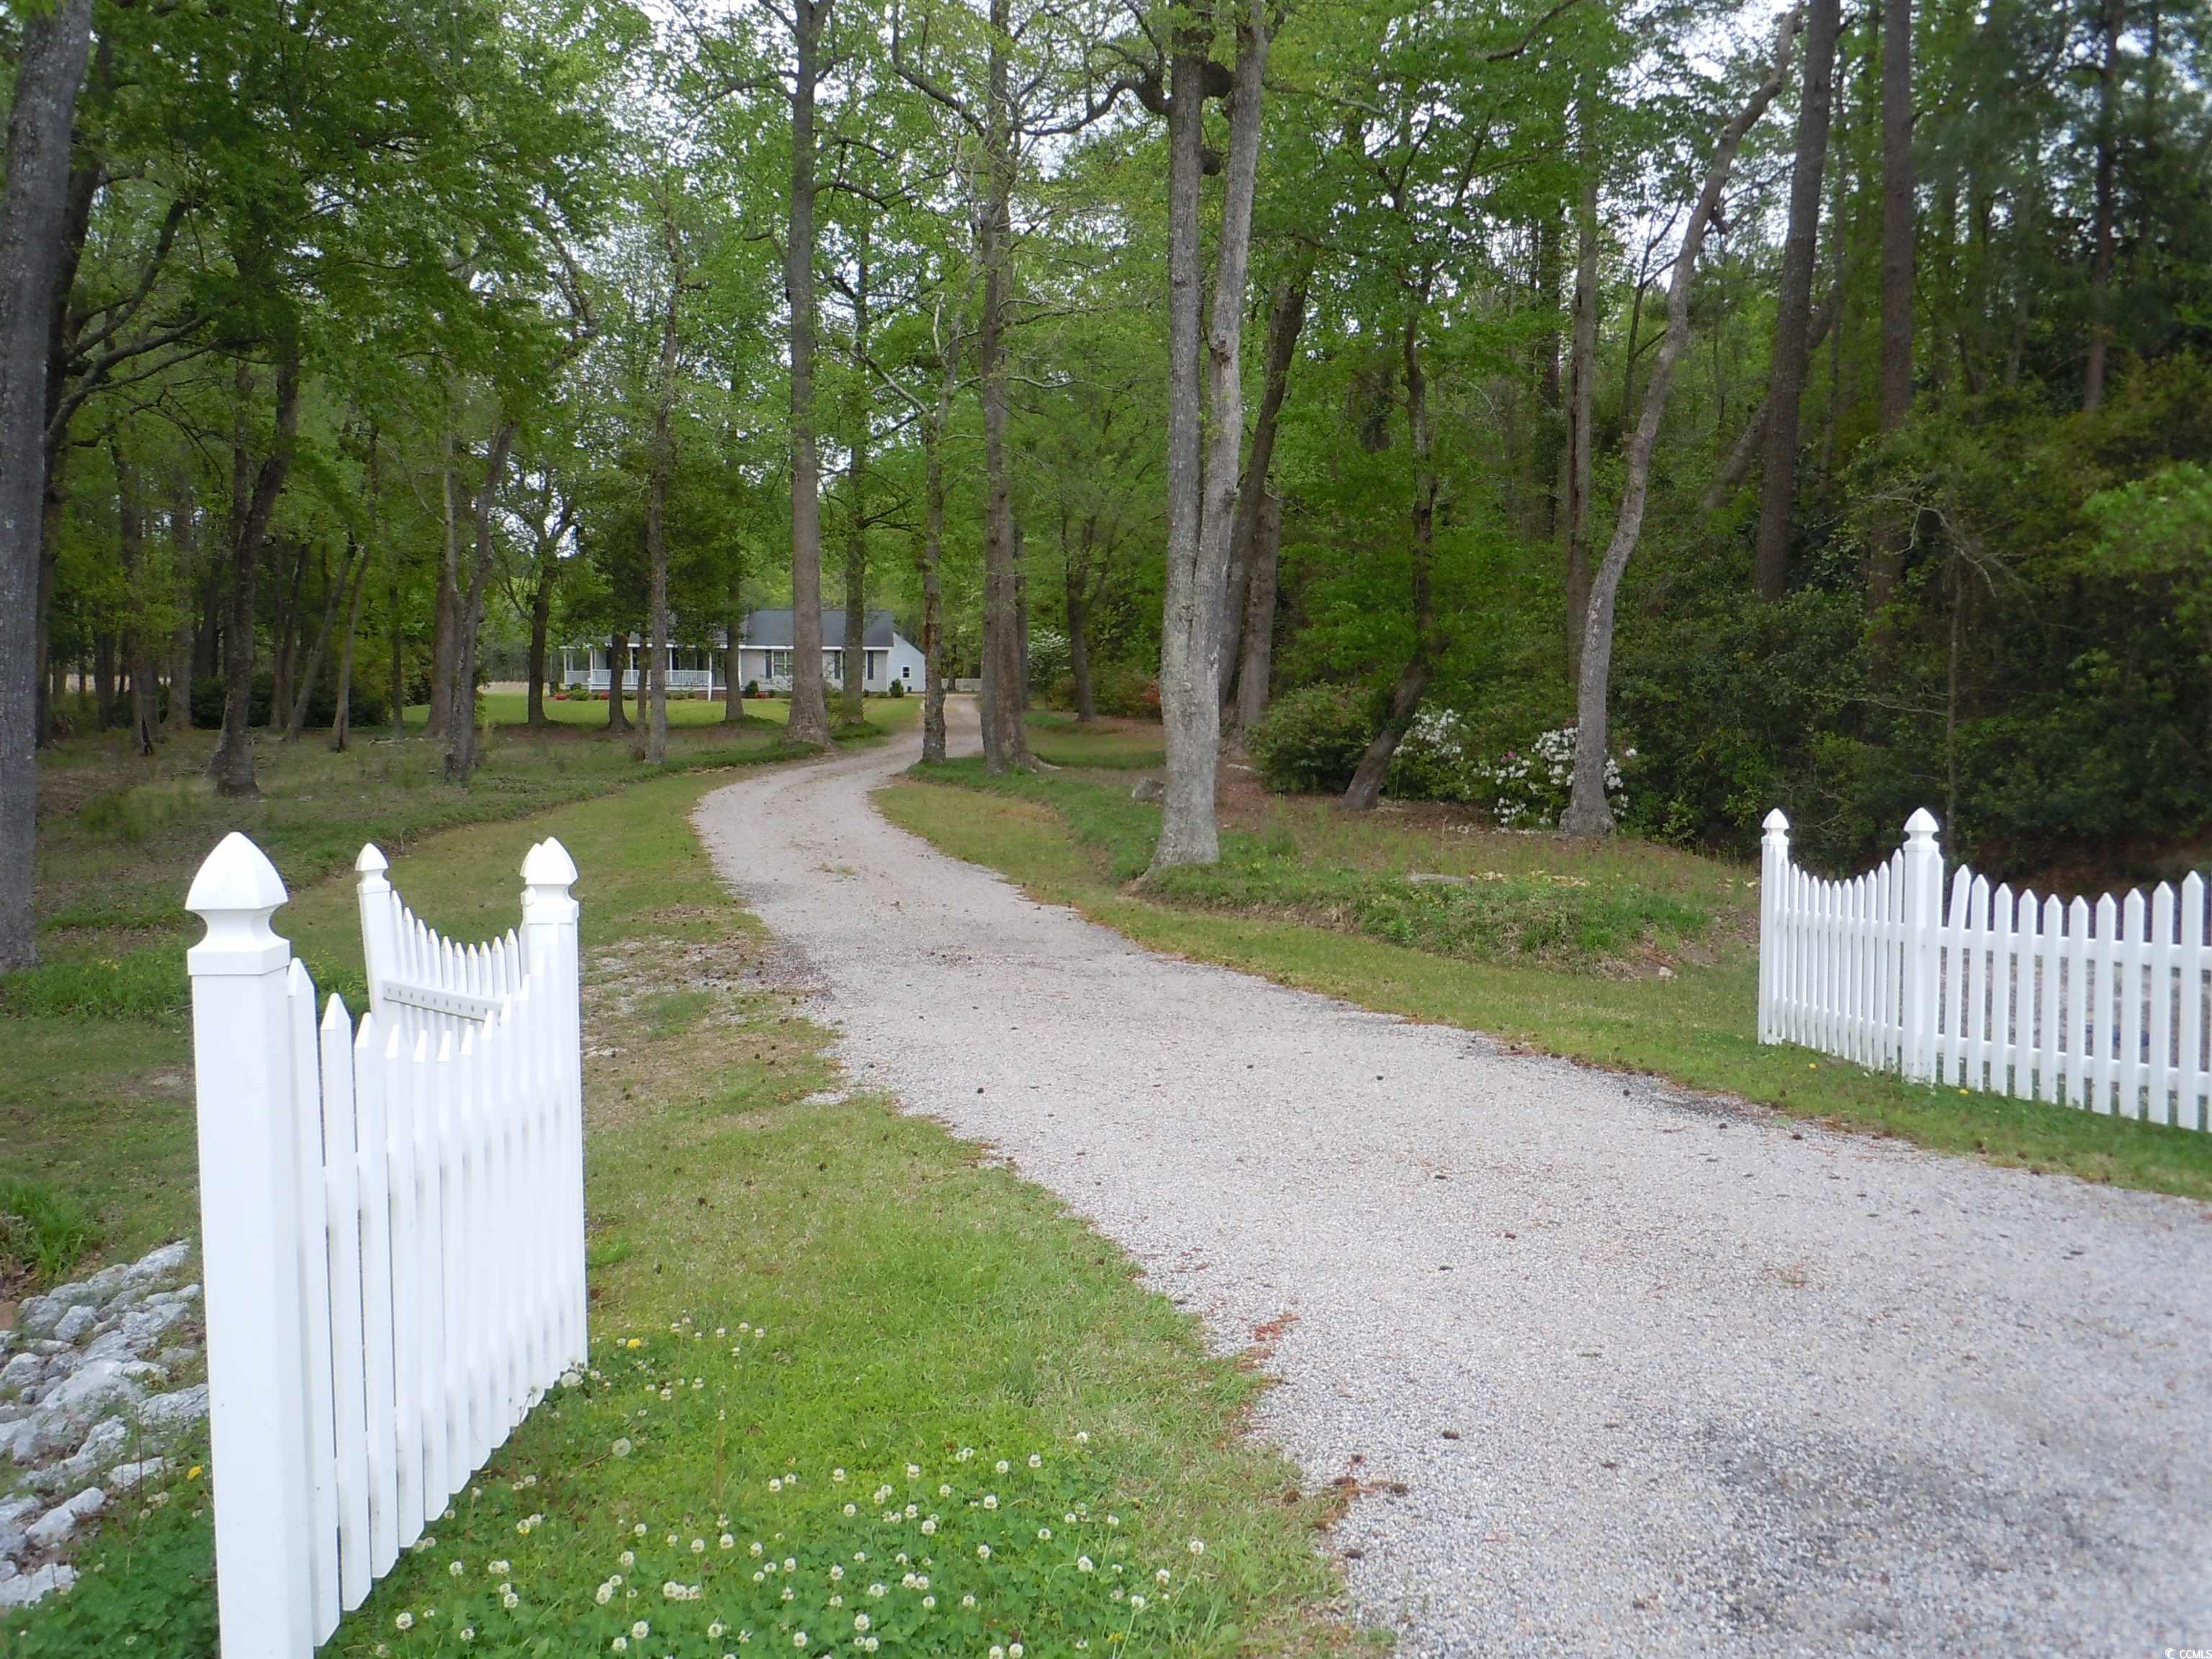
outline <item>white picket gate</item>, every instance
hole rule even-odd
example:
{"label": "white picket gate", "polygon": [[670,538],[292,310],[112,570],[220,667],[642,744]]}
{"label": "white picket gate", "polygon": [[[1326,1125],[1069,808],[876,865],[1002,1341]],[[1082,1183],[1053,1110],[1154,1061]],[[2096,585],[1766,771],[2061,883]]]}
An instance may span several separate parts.
{"label": "white picket gate", "polygon": [[289,896],[275,868],[250,839],[231,834],[202,866],[185,902],[209,929],[187,957],[191,975],[221,1651],[224,1659],[306,1659],[439,1513],[547,1389],[586,1357],[579,965],[574,863],[554,840],[533,848],[524,862],[521,928],[486,945],[458,947],[414,918],[386,881],[382,854],[365,847],[356,865],[371,1005],[356,1026],[335,994],[318,1022],[313,982],[270,919]]}
{"label": "white picket gate", "polygon": [[1914,1079],[2201,1130],[2212,1127],[2212,940],[2204,878],[2192,872],[2179,885],[2068,902],[1990,883],[1962,865],[1950,877],[1948,909],[1936,820],[1923,809],[1908,819],[1905,845],[1883,865],[1850,881],[1818,878],[1791,862],[1785,815],[1768,815],[1762,851],[1759,1032],[1762,1042],[1792,1042]]}

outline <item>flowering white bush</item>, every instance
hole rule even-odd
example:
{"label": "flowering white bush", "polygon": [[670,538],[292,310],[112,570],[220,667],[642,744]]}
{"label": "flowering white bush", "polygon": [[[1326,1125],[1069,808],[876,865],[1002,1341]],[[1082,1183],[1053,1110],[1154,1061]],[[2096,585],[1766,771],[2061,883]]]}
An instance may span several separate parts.
{"label": "flowering white bush", "polygon": [[[1501,828],[1547,829],[1555,825],[1568,803],[1577,750],[1577,726],[1570,725],[1540,732],[1525,750],[1508,750],[1494,762],[1474,767],[1475,792],[1468,798],[1488,807]],[[1610,802],[1618,811],[1626,796],[1620,760],[1607,757],[1605,783]],[[1633,749],[1626,751],[1625,757],[1633,759]]]}

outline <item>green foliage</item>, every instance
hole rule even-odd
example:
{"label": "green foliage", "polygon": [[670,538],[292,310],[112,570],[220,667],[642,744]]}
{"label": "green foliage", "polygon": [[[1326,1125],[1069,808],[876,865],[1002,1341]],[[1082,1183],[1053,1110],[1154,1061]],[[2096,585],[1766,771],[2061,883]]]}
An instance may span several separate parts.
{"label": "green foliage", "polygon": [[[1835,869],[1863,866],[1894,847],[1906,816],[1922,805],[1937,812],[1948,848],[2015,878],[2095,884],[2155,872],[2212,819],[2212,603],[2203,549],[2203,465],[2212,459],[2212,366],[2185,359],[2129,375],[2101,410],[2085,415],[2002,392],[1948,410],[1925,408],[1855,473],[1852,514],[1780,604],[1746,604],[1740,566],[1679,557],[1646,572],[1647,592],[1664,596],[1624,624],[1617,680],[1619,720],[1637,750],[1630,821],[1671,842],[1749,851],[1765,811],[1783,806],[1808,859]],[[1909,530],[1893,604],[1869,616],[1863,568],[1901,525]]]}
{"label": "green foliage", "polygon": [[137,950],[116,957],[58,957],[0,978],[0,1011],[20,1016],[77,1016],[104,1019],[179,1020],[189,1009],[189,987],[184,967],[184,946],[178,945]]}
{"label": "green foliage", "polygon": [[192,1462],[167,1486],[113,1503],[96,1536],[73,1551],[80,1577],[67,1594],[50,1596],[30,1609],[0,1617],[0,1650],[13,1659],[70,1659],[89,1654],[145,1656],[145,1659],[195,1659],[216,1652],[212,1527],[203,1464]]}
{"label": "green foliage", "polygon": [[1376,695],[1360,686],[1322,684],[1289,692],[1273,700],[1258,726],[1248,736],[1248,747],[1261,777],[1269,787],[1283,793],[1340,793],[1348,784],[1362,755],[1381,725]]}
{"label": "green foliage", "polygon": [[15,1294],[26,1290],[44,1290],[63,1280],[93,1243],[99,1234],[94,1218],[73,1196],[46,1182],[14,1177],[0,1179],[0,1294]]}
{"label": "green foliage", "polygon": [[1158,720],[1160,714],[1159,693],[1157,678],[1133,665],[1115,661],[1094,666],[1092,682],[1094,711],[1099,714],[1120,718]]}
{"label": "green foliage", "polygon": [[[227,692],[223,678],[209,675],[192,681],[190,704],[193,726],[202,729],[218,730],[222,723]],[[349,722],[354,728],[382,726],[390,720],[390,705],[381,691],[367,686],[356,678],[349,702]],[[336,714],[336,690],[326,678],[321,678],[309,696],[304,728],[321,731],[333,726]],[[272,723],[273,673],[264,671],[255,674],[248,702],[249,726],[259,728]]]}

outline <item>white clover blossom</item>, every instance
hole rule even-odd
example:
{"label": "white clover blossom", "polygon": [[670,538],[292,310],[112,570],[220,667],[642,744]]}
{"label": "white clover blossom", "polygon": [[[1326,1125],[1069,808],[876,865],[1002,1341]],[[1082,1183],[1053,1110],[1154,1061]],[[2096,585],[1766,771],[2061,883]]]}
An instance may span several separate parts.
{"label": "white clover blossom", "polygon": [[396,1616],[394,1622],[396,1628],[403,1632],[411,1629],[415,1622],[414,1616],[411,1612],[403,1611]]}
{"label": "white clover blossom", "polygon": [[627,1437],[617,1438],[611,1446],[611,1455],[617,1458],[627,1458],[634,1449],[632,1443]]}

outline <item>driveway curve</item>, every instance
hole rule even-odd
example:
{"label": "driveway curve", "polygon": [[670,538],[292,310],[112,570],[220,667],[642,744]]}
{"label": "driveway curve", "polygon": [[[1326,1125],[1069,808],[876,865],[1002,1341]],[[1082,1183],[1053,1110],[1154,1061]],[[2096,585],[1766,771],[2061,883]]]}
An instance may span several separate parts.
{"label": "driveway curve", "polygon": [[[1359,1616],[1399,1631],[1403,1655],[2145,1655],[2212,1644],[2212,1216],[2198,1204],[1990,1167],[1770,1117],[1200,965],[1154,955],[889,826],[866,797],[915,757],[911,738],[735,783],[704,799],[696,822],[722,875],[803,961],[854,1077],[996,1148],[1133,1253],[1156,1286],[1201,1314],[1225,1348],[1273,1340],[1261,1426],[1318,1483],[1348,1476],[1363,1493],[1335,1534]],[[973,710],[954,704],[955,740],[973,749]]]}

